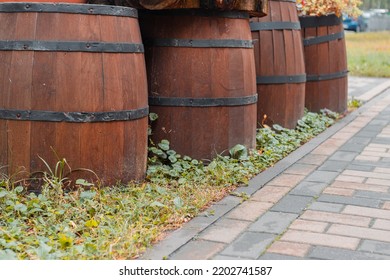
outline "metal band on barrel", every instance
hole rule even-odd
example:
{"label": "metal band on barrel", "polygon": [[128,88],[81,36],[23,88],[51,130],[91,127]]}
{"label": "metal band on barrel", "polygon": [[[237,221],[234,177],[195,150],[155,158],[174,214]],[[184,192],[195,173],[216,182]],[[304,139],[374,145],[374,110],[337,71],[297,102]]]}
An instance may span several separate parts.
{"label": "metal band on barrel", "polygon": [[330,15],[326,16],[303,16],[299,17],[300,22],[302,28],[308,28],[326,26],[331,26],[338,25],[342,23],[342,21],[341,17],[337,17],[336,15]]}
{"label": "metal band on barrel", "polygon": [[274,30],[301,30],[300,22],[251,22],[250,25],[251,31],[255,31]]}
{"label": "metal band on barrel", "polygon": [[256,103],[258,99],[258,94],[244,97],[218,98],[190,98],[168,97],[149,97],[149,105],[156,106],[162,106],[183,107],[212,107],[235,106],[239,106],[248,105]]}
{"label": "metal band on barrel", "polygon": [[148,116],[149,111],[149,107],[146,107],[138,109],[120,111],[104,112],[61,112],[30,110],[0,109],[0,119],[7,120],[30,121],[59,122],[82,123],[112,122],[113,121],[126,121],[139,119]]}
{"label": "metal band on barrel", "polygon": [[336,40],[342,39],[346,36],[344,36],[344,32],[338,32],[340,33],[336,33],[328,35],[315,37],[311,38],[307,38],[303,40],[303,45],[306,46],[314,45]]}
{"label": "metal band on barrel", "polygon": [[303,74],[299,75],[279,76],[257,76],[256,78],[257,84],[279,84],[298,83],[302,83],[306,82],[306,74]]}
{"label": "metal band on barrel", "polygon": [[148,46],[167,47],[178,47],[199,48],[253,48],[253,40],[246,40],[224,39],[207,40],[191,39],[179,39],[162,38],[158,39],[146,39],[144,44]]}
{"label": "metal band on barrel", "polygon": [[72,42],[58,41],[0,41],[0,50],[6,50],[13,51],[11,50],[24,51],[55,51],[78,52],[98,52],[121,53],[143,53],[144,49],[143,44],[127,43],[118,43],[96,42],[82,42],[76,41]]}
{"label": "metal band on barrel", "polygon": [[335,79],[342,78],[348,76],[348,70],[346,70],[342,71],[333,73],[326,74],[312,75],[307,75],[307,82],[318,81],[330,80]]}
{"label": "metal band on barrel", "polygon": [[63,13],[78,14],[101,15],[105,15],[120,16],[127,17],[138,18],[138,13],[136,9],[128,7],[111,6],[107,5],[76,4],[54,3],[56,4],[42,3],[0,3],[0,12],[13,13],[29,12],[46,13]]}

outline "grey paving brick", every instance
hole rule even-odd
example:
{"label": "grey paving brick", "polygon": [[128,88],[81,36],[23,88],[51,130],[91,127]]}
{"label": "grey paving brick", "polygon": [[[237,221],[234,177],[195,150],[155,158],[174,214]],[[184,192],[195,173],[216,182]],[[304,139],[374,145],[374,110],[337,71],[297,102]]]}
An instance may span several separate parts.
{"label": "grey paving brick", "polygon": [[262,216],[248,228],[248,231],[263,232],[268,233],[279,234],[283,233],[286,229],[298,216],[297,214],[286,213],[274,212],[267,212]]}
{"label": "grey paving brick", "polygon": [[246,232],[233,242],[225,249],[218,254],[239,257],[247,258],[252,259],[257,259],[268,246],[268,245],[272,243],[276,237],[276,235],[267,233]]}
{"label": "grey paving brick", "polygon": [[265,253],[265,254],[258,258],[258,260],[302,260],[304,259],[299,257],[288,255],[279,254],[271,253]]}
{"label": "grey paving brick", "polygon": [[315,210],[329,212],[338,213],[342,211],[344,209],[345,205],[341,204],[331,203],[324,202],[320,202],[316,201],[317,202],[313,202],[309,207],[310,210]]}
{"label": "grey paving brick", "polygon": [[329,171],[315,171],[305,178],[305,181],[329,183],[333,182],[336,177],[340,174],[339,172]]}
{"label": "grey paving brick", "polygon": [[372,138],[370,137],[362,137],[354,136],[354,137],[350,139],[347,143],[354,144],[352,143],[361,144],[367,145],[371,142]]}
{"label": "grey paving brick", "polygon": [[366,146],[367,145],[355,143],[348,143],[346,144],[345,144],[338,149],[341,151],[346,151],[355,152],[359,152],[363,151]]}
{"label": "grey paving brick", "polygon": [[359,190],[355,192],[355,196],[360,197],[372,198],[373,199],[384,200],[389,201],[390,199],[390,193],[377,192],[369,191],[365,191]]}
{"label": "grey paving brick", "polygon": [[378,137],[379,138],[374,138],[371,143],[380,144],[389,144],[389,142],[388,138]]}
{"label": "grey paving brick", "polygon": [[347,166],[349,163],[345,161],[341,161],[327,160],[323,165],[319,167],[319,170],[324,171],[333,171],[340,172],[344,170]]}
{"label": "grey paving brick", "polygon": [[372,121],[364,127],[361,131],[364,132],[376,132],[378,133],[382,131],[384,127],[384,125],[381,125],[375,124],[375,120]]}
{"label": "grey paving brick", "polygon": [[374,260],[389,259],[389,256],[382,255],[365,252],[349,250],[345,249],[317,246],[309,253],[308,257],[314,259],[337,260]]}
{"label": "grey paving brick", "polygon": [[[384,127],[388,125],[390,121],[386,120],[375,119],[369,123],[369,126],[379,126],[383,128]],[[390,113],[388,112],[385,113],[387,115]],[[383,113],[380,113],[381,116]]]}
{"label": "grey paving brick", "polygon": [[319,196],[322,192],[327,186],[329,184],[317,182],[312,182],[304,181],[299,184],[291,191],[290,190],[290,194],[308,196],[314,197],[315,196]]}
{"label": "grey paving brick", "polygon": [[362,131],[360,131],[356,134],[354,135],[357,137],[376,137],[378,133],[378,131],[360,130]]}
{"label": "grey paving brick", "polygon": [[360,153],[354,152],[349,152],[341,151],[337,151],[329,158],[330,160],[343,161],[351,161]]}
{"label": "grey paving brick", "polygon": [[206,260],[211,258],[224,248],[225,244],[221,243],[214,242],[202,240],[193,240],[181,248],[169,257],[169,259],[174,260]]}
{"label": "grey paving brick", "polygon": [[372,163],[368,163],[364,164],[349,164],[346,168],[346,169],[360,171],[373,171],[375,168]]}
{"label": "grey paving brick", "polygon": [[284,197],[270,209],[272,211],[290,213],[296,213],[298,214],[302,212],[310,203],[313,199],[312,197],[304,196],[291,195],[287,195]]}
{"label": "grey paving brick", "polygon": [[324,194],[319,197],[317,201],[323,202],[327,202],[343,204],[356,205],[360,206],[373,207],[378,208],[380,203],[380,200],[376,199],[372,199],[359,197],[350,197]]}
{"label": "grey paving brick", "polygon": [[366,252],[381,254],[388,255],[390,259],[390,243],[377,241],[369,240],[364,240],[358,250],[363,251],[368,251]]}
{"label": "grey paving brick", "polygon": [[220,255],[220,254],[215,256],[211,259],[214,260],[251,260],[250,258],[246,258],[235,256],[237,257],[232,256]]}

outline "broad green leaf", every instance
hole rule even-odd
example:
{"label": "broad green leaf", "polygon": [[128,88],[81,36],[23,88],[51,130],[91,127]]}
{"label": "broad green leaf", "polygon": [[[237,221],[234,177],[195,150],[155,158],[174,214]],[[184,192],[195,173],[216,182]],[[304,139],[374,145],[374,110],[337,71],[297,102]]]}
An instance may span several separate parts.
{"label": "broad green leaf", "polygon": [[149,113],[149,117],[150,121],[154,121],[158,119],[158,115],[155,113]]}
{"label": "broad green leaf", "polygon": [[169,146],[170,144],[168,140],[162,140],[158,145],[162,150],[167,151],[170,149]]}
{"label": "broad green leaf", "polygon": [[93,183],[89,183],[89,182],[83,179],[77,179],[76,181],[76,185],[79,185],[89,187],[94,186],[94,185]]}
{"label": "broad green leaf", "polygon": [[3,190],[1,191],[0,192],[0,198],[1,198],[5,197],[8,193],[8,191]]}
{"label": "broad green leaf", "polygon": [[155,201],[149,205],[152,207],[165,207],[167,206],[157,201]]}
{"label": "broad green leaf", "polygon": [[179,197],[176,197],[173,201],[176,208],[178,209],[182,208],[184,204],[183,200]]}
{"label": "broad green leaf", "polygon": [[97,225],[99,225],[97,221],[93,219],[91,219],[85,222],[85,226],[91,228],[95,228],[99,226]]}
{"label": "broad green leaf", "polygon": [[10,249],[5,249],[7,250],[0,250],[0,260],[17,260],[17,256],[15,252]]}
{"label": "broad green leaf", "polygon": [[60,233],[59,235],[58,233],[58,241],[63,249],[70,247],[73,245],[73,238],[70,237],[64,234]]}
{"label": "broad green leaf", "polygon": [[21,212],[25,212],[27,210],[27,206],[21,203],[17,203],[19,204],[14,205],[14,209],[17,211]]}
{"label": "broad green leaf", "polygon": [[95,191],[84,191],[80,193],[80,199],[91,199],[95,197],[96,193]]}

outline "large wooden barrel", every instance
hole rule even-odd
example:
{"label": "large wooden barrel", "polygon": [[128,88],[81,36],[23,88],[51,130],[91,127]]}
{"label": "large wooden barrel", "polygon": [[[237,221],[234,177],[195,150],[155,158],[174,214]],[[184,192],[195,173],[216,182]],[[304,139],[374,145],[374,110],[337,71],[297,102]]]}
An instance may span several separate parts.
{"label": "large wooden barrel", "polygon": [[306,98],[305,103],[307,108],[311,111],[317,112],[322,109],[326,108],[339,113],[343,113],[347,110],[348,88],[347,74],[348,76],[346,49],[342,19],[334,15],[320,17],[310,16],[300,17],[304,49],[307,78],[306,87]]}
{"label": "large wooden barrel", "polygon": [[[94,171],[104,183],[114,183],[118,180],[129,181],[143,178],[146,170],[148,113],[146,73],[143,48],[136,10],[131,8],[91,5],[26,3],[0,3],[0,25],[8,27],[0,30],[0,166],[6,166],[0,172],[5,172],[12,176],[22,167],[28,172],[47,171],[41,158],[53,168],[59,159],[65,158],[72,169],[85,168]],[[80,177],[95,178],[91,172],[74,174]]]}
{"label": "large wooden barrel", "polygon": [[257,116],[259,126],[264,120],[264,115],[268,116],[265,121],[268,124],[278,124],[287,128],[294,128],[300,118],[302,118],[304,113],[305,87],[306,76],[304,62],[302,40],[299,21],[294,0],[269,0],[269,12],[266,17],[258,18],[251,18],[251,25],[252,35],[255,42],[255,54],[257,81],[257,91],[259,95]]}
{"label": "large wooden barrel", "polygon": [[160,116],[152,128],[153,132],[152,139],[157,142],[163,139],[169,140],[173,149],[179,153],[198,159],[211,159],[217,154],[221,154],[237,144],[242,144],[250,148],[255,148],[257,95],[256,91],[254,57],[248,15],[240,12],[216,12],[196,10],[173,10],[171,11],[144,12],[140,17],[141,32],[144,38],[149,90],[149,103],[151,112],[156,112]]}

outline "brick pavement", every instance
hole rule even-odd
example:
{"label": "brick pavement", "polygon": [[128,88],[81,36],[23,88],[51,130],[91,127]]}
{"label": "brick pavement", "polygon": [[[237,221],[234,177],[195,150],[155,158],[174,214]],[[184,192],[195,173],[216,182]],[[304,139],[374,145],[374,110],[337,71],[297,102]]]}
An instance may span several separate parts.
{"label": "brick pavement", "polygon": [[377,86],[378,92],[371,91],[370,95],[375,98],[275,165],[252,179],[247,187],[241,187],[236,191],[249,193],[250,198],[243,203],[239,197],[229,196],[214,205],[208,210],[169,235],[165,239],[145,253],[144,259],[251,259],[390,259],[390,88],[383,92],[383,83]]}

